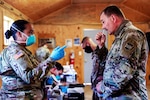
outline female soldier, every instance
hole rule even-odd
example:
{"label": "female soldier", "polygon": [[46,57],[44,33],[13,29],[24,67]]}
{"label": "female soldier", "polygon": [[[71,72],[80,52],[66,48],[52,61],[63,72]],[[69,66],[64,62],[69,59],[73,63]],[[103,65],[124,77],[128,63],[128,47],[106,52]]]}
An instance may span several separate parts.
{"label": "female soldier", "polygon": [[27,21],[23,20],[18,20],[14,22],[11,27],[5,34],[6,38],[8,39],[12,36],[14,40],[11,44],[2,51],[1,56],[1,65],[0,72],[2,80],[2,86],[0,96],[1,100],[5,99],[10,100],[15,99],[24,100],[34,100],[32,99],[41,100],[43,97],[42,92],[42,88],[41,84],[43,79],[47,74],[52,66],[52,61],[58,60],[64,57],[64,49],[66,46],[61,47],[63,48],[57,47],[52,51],[52,52],[50,56],[44,61],[40,63],[39,63],[31,53],[26,47],[31,45],[34,44],[36,39],[33,33],[32,25]]}

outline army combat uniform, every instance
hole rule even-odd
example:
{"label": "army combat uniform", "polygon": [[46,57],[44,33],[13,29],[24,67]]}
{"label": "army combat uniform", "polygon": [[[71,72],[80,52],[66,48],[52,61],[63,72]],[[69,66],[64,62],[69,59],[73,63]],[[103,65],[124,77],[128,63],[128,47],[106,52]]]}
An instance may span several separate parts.
{"label": "army combat uniform", "polygon": [[49,57],[50,55],[50,51],[47,47],[43,46],[37,49],[35,54],[36,58],[39,62],[43,61]]}
{"label": "army combat uniform", "polygon": [[49,58],[43,62],[41,63],[38,62],[28,49],[14,42],[12,43],[2,51],[1,56],[1,63],[0,72],[2,80],[2,87],[0,91],[0,100],[42,100],[43,97],[42,88],[41,84],[43,79],[47,74],[52,66],[51,61],[51,59]]}
{"label": "army combat uniform", "polygon": [[106,100],[148,100],[146,85],[145,79],[146,71],[146,65],[148,53],[148,50],[147,43],[145,35],[142,31],[137,28],[133,26],[131,22],[127,20],[125,20],[115,33],[115,39],[113,43],[109,53],[108,53],[103,76],[103,81],[99,82],[100,86],[99,88],[103,93],[103,99]]}
{"label": "army combat uniform", "polygon": [[102,80],[105,63],[106,56],[108,52],[107,48],[104,46],[101,48],[100,49],[97,45],[96,49],[92,52],[92,58],[93,64],[91,76],[91,84],[92,82],[91,87],[93,90],[93,100],[99,100],[99,97],[98,96],[95,87],[96,89],[96,84],[100,81]]}

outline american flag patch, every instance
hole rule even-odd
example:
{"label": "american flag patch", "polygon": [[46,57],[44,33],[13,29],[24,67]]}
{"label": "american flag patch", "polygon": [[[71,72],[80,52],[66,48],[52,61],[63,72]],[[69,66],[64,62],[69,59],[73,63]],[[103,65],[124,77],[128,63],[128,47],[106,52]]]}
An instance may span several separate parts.
{"label": "american flag patch", "polygon": [[24,55],[20,50],[18,53],[14,55],[14,57],[16,60],[22,56]]}

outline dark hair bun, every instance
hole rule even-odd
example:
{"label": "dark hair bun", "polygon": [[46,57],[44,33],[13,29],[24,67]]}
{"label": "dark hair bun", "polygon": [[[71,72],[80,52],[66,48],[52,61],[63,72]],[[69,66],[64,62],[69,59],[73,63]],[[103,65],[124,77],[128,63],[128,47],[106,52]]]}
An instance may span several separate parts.
{"label": "dark hair bun", "polygon": [[8,39],[12,36],[12,32],[9,30],[8,29],[5,33],[6,40],[7,39]]}

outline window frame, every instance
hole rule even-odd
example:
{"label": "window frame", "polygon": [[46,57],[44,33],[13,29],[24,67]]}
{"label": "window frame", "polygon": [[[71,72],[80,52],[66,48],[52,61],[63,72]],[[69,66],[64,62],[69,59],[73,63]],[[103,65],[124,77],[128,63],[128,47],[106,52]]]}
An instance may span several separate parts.
{"label": "window frame", "polygon": [[13,19],[7,16],[3,16],[3,32],[4,42],[4,46],[6,46],[10,44],[11,42],[12,40],[13,42],[13,37],[11,37],[8,39],[6,39],[5,34],[6,31],[10,29],[11,26],[14,21]]}

